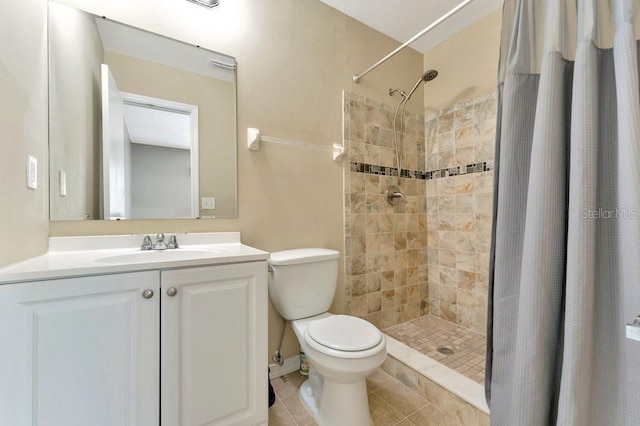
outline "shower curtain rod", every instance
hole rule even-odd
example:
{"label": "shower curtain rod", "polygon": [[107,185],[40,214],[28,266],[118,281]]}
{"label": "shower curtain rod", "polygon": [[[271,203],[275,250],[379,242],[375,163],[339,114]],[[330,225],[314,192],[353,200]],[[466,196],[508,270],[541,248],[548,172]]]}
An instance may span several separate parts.
{"label": "shower curtain rod", "polygon": [[445,14],[400,46],[393,51],[360,74],[354,74],[353,79],[355,83],[358,83],[361,78],[377,67],[420,38],[433,29],[473,1],[474,0],[465,0]]}

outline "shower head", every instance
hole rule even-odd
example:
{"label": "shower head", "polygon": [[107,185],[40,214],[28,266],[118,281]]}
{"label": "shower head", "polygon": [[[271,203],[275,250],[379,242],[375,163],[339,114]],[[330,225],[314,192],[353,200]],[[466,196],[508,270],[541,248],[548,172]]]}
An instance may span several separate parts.
{"label": "shower head", "polygon": [[432,69],[427,71],[423,74],[422,79],[426,82],[430,81],[434,79],[438,76],[438,71],[434,69]]}
{"label": "shower head", "polygon": [[437,76],[438,75],[438,71],[433,69],[426,71],[416,82],[406,97],[410,98],[413,93],[418,87],[422,82],[426,82],[434,80]]}
{"label": "shower head", "polygon": [[400,89],[396,88],[389,88],[389,94],[391,97],[395,93],[399,93],[402,97],[401,102],[407,102],[418,87],[421,82],[426,82],[434,80],[438,75],[438,70],[432,69],[427,71],[416,81],[414,85],[408,93],[405,92]]}

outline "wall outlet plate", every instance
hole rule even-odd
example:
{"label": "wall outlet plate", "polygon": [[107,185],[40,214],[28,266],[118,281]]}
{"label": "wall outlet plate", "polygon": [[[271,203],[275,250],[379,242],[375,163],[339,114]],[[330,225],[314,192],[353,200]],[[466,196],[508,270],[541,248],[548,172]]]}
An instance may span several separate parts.
{"label": "wall outlet plate", "polygon": [[204,210],[211,210],[215,209],[215,197],[202,197],[201,202],[201,208]]}

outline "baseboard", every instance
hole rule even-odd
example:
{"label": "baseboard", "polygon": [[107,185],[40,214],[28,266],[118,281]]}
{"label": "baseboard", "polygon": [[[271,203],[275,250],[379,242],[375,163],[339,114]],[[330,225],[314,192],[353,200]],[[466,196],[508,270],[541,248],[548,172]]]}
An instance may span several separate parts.
{"label": "baseboard", "polygon": [[300,366],[300,356],[294,356],[285,359],[283,364],[281,367],[279,364],[275,363],[269,365],[270,371],[270,378],[275,378],[280,377],[295,371],[299,370]]}

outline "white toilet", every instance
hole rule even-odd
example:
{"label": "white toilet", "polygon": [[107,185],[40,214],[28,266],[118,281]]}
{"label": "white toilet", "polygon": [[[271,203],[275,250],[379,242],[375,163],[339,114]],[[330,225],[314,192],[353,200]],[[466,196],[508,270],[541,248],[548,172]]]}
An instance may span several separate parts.
{"label": "white toilet", "polygon": [[382,364],[386,357],[386,341],[380,331],[370,323],[362,319],[346,315],[334,315],[327,312],[332,302],[336,291],[339,251],[316,248],[304,248],[271,253],[269,261],[269,293],[274,306],[283,318],[292,321],[292,327],[310,364],[309,379],[302,384],[300,394],[302,401],[311,412],[320,426],[367,426],[371,424],[365,379]]}

